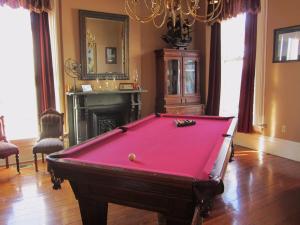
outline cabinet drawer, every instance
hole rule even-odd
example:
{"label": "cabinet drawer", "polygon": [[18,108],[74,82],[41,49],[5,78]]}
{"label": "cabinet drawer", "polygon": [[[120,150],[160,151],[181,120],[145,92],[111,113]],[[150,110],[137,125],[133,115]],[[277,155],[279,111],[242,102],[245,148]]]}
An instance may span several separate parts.
{"label": "cabinet drawer", "polygon": [[197,105],[179,106],[170,106],[166,105],[165,107],[166,109],[166,113],[174,114],[189,115],[203,115],[204,113],[204,106],[202,103],[201,105]]}
{"label": "cabinet drawer", "polygon": [[186,96],[182,98],[182,103],[185,104],[191,104],[189,105],[195,104],[199,104],[200,102],[200,96]]}
{"label": "cabinet drawer", "polygon": [[168,96],[169,97],[165,97],[165,105],[176,105],[184,103],[182,102],[183,100],[181,96],[175,97],[176,96],[172,97]]}

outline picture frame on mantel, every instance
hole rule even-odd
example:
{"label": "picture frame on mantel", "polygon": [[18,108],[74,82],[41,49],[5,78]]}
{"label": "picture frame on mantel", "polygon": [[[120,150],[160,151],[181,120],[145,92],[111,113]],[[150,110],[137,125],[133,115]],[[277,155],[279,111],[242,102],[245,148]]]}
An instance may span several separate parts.
{"label": "picture frame on mantel", "polygon": [[134,83],[128,83],[130,82],[126,83],[120,83],[119,86],[119,90],[124,91],[134,90],[135,88]]}
{"label": "picture frame on mantel", "polygon": [[300,61],[300,25],[295,26],[287,27],[276,29],[274,31],[274,39],[273,58],[273,63],[277,63],[290,62]]}
{"label": "picture frame on mantel", "polygon": [[80,86],[82,87],[82,92],[92,92],[93,90],[91,84],[84,84]]}

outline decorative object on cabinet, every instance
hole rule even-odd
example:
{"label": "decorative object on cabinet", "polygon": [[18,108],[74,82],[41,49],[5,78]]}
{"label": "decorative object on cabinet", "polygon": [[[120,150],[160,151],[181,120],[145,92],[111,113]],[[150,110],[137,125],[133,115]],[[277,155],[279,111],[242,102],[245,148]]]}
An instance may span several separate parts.
{"label": "decorative object on cabinet", "polygon": [[289,27],[288,27],[277,29],[274,30],[274,42],[273,59],[273,63],[283,62],[300,61],[300,25]]}
{"label": "decorative object on cabinet", "polygon": [[160,49],[155,51],[156,55],[157,90],[156,99],[156,111],[159,112],[177,114],[197,114],[199,115],[204,113],[204,105],[200,103],[200,64],[199,66],[200,58],[200,52],[195,50]]}
{"label": "decorative object on cabinet", "polygon": [[191,32],[191,28],[188,26],[187,25],[188,21],[185,21],[181,20],[179,14],[176,19],[175,27],[174,25],[173,27],[173,23],[171,18],[168,19],[167,26],[167,34],[163,35],[162,36],[161,38],[167,43],[171,45],[171,47],[181,49],[186,49],[189,44],[191,43],[192,39],[191,35],[190,37]]}
{"label": "decorative object on cabinet", "polygon": [[76,61],[70,58],[69,58],[65,61],[64,65],[64,69],[66,73],[69,77],[73,78],[73,86],[71,90],[71,91],[76,92],[76,79],[78,79],[81,75],[81,64],[80,64]]}
{"label": "decorative object on cabinet", "polygon": [[113,14],[109,13],[79,10],[79,21],[80,25],[79,29],[80,35],[80,55],[82,67],[82,72],[80,78],[83,80],[111,80],[114,78],[117,80],[129,80],[129,61],[128,63],[129,55],[129,18],[127,15]]}

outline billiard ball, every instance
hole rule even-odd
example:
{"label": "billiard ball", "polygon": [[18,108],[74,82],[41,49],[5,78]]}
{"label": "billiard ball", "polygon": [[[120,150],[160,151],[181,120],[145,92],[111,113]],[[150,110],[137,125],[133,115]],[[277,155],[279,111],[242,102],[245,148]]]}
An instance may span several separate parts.
{"label": "billiard ball", "polygon": [[135,161],[136,157],[137,156],[133,153],[131,153],[128,155],[128,159],[131,161]]}

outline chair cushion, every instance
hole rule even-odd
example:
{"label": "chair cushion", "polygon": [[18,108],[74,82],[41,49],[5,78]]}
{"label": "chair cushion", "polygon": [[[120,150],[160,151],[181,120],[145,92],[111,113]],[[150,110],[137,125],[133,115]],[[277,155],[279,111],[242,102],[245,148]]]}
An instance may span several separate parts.
{"label": "chair cushion", "polygon": [[0,158],[5,158],[11,155],[19,153],[18,147],[15,145],[11,143],[3,142],[5,141],[0,141]]}
{"label": "chair cushion", "polygon": [[46,138],[41,140],[37,143],[37,144],[33,146],[33,153],[42,153],[49,154],[57,151],[65,149],[64,148],[63,143],[60,139],[56,138]]}

